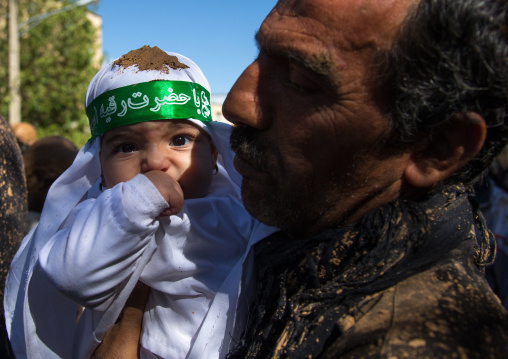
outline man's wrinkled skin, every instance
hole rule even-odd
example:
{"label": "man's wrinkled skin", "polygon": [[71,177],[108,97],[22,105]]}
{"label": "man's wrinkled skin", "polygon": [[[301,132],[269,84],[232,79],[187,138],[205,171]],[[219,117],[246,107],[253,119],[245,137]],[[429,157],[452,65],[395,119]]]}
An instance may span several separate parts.
{"label": "man's wrinkled skin", "polygon": [[[343,221],[355,221],[372,208],[397,198],[405,188],[403,173],[410,162],[409,150],[393,156],[386,155],[391,150],[384,141],[391,135],[390,127],[378,106],[379,99],[372,95],[372,85],[369,69],[377,49],[387,47],[412,1],[382,2],[350,0],[337,2],[321,1],[280,1],[261,25],[257,37],[260,50],[258,58],[244,71],[231,90],[224,104],[224,116],[239,126],[232,134],[233,148],[236,152],[235,165],[243,176],[242,196],[247,208],[260,220],[301,235],[303,230],[317,232]],[[258,151],[251,151],[254,142]],[[243,141],[236,146],[238,137]],[[337,11],[330,11],[329,7],[335,7]]]}
{"label": "man's wrinkled skin", "polygon": [[[414,1],[362,1],[352,0],[336,1],[309,0],[305,1],[280,1],[261,25],[257,37],[260,50],[258,58],[244,71],[227,96],[223,109],[225,118],[237,125],[232,135],[232,146],[236,153],[235,165],[243,176],[242,197],[248,210],[259,220],[300,236],[360,219],[374,208],[400,197],[411,198],[421,193],[421,189],[433,185],[461,165],[465,159],[452,165],[440,163],[432,167],[421,159],[415,148],[394,148],[389,140],[394,134],[382,110],[384,97],[373,88],[373,70],[377,52],[389,49],[391,41]],[[480,123],[471,131],[478,131],[478,140],[471,144],[472,152],[481,147],[485,130],[484,125]]]}

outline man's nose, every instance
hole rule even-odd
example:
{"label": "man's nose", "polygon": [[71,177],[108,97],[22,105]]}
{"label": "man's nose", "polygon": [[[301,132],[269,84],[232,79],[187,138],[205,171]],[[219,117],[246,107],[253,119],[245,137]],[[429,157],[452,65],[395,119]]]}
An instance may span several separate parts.
{"label": "man's nose", "polygon": [[260,78],[260,69],[258,59],[246,68],[237,80],[231,89],[226,98],[223,105],[223,116],[229,121],[235,124],[243,124],[260,129],[265,129],[268,125],[266,120],[262,115],[262,110],[260,104],[259,90]]}

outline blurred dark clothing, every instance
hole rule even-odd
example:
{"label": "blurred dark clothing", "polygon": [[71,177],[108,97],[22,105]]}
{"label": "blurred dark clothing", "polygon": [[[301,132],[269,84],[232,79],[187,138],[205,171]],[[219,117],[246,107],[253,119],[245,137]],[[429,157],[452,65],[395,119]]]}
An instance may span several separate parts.
{"label": "blurred dark clothing", "polygon": [[474,210],[471,204],[468,190],[460,186],[454,186],[435,194],[422,203],[399,200],[381,207],[370,213],[359,223],[329,231],[307,239],[295,240],[276,234],[255,245],[255,257],[258,276],[257,291],[243,337],[231,353],[229,358],[449,358],[457,356],[475,358],[501,358],[508,352],[508,313],[491,290],[481,271],[482,256],[477,253],[478,242],[475,235]]}
{"label": "blurred dark clothing", "polygon": [[25,180],[25,176],[21,152],[13,133],[8,123],[0,116],[0,233],[1,237],[0,252],[0,279],[2,284],[0,294],[1,305],[0,328],[0,358],[15,358],[11,350],[6,331],[3,307],[3,300],[5,280],[11,261],[15,254],[24,235],[25,222],[27,214],[27,202]]}
{"label": "blurred dark clothing", "polygon": [[496,183],[490,175],[475,187],[476,196],[488,227],[494,233],[497,249],[494,263],[486,267],[486,277],[493,291],[497,294],[505,308],[508,309],[508,192],[496,184]]}

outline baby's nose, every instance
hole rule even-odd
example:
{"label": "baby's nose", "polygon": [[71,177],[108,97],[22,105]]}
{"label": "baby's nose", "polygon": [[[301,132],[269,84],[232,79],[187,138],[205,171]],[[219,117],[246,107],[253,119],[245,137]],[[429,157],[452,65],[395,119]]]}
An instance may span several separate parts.
{"label": "baby's nose", "polygon": [[170,161],[168,157],[156,151],[153,151],[147,155],[142,164],[142,172],[144,173],[155,170],[166,171],[168,170],[170,165]]}

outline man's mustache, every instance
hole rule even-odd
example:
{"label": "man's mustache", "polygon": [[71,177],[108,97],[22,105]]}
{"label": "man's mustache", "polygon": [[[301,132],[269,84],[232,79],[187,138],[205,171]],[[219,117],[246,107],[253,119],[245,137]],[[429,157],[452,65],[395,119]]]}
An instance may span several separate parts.
{"label": "man's mustache", "polygon": [[264,168],[267,166],[266,155],[263,154],[264,151],[259,138],[260,136],[260,131],[252,127],[241,125],[237,125],[232,130],[230,138],[230,146],[236,154],[256,168]]}

